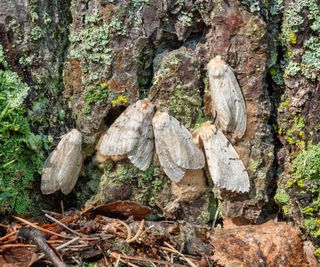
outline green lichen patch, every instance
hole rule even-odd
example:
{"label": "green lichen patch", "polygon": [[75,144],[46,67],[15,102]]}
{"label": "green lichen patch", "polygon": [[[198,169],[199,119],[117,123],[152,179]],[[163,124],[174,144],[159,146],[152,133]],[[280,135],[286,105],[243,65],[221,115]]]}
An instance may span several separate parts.
{"label": "green lichen patch", "polygon": [[278,188],[278,189],[274,197],[275,202],[281,207],[283,214],[287,215],[291,213],[292,211],[292,206],[290,203],[290,197],[285,191],[285,190]]}
{"label": "green lichen patch", "polygon": [[[319,62],[320,56],[320,44],[318,35],[320,31],[320,7],[318,1],[314,0],[298,0],[289,2],[284,11],[282,27],[281,40],[285,48],[287,64],[285,70],[285,75],[290,76],[294,76],[298,74],[304,75],[308,79],[317,80],[320,73],[320,66]],[[312,30],[307,39],[300,33],[307,27],[308,27]],[[298,47],[304,48],[301,50],[294,50]],[[300,52],[299,56],[295,56],[293,55]]]}
{"label": "green lichen patch", "polygon": [[199,88],[201,86],[200,77],[200,68],[199,63],[194,58],[192,50],[184,48],[167,53],[162,59],[159,68],[154,75],[152,93],[158,92],[158,99],[156,103],[158,107],[168,111],[185,126],[190,129],[194,128],[199,118],[203,117],[202,108],[202,100]]}
{"label": "green lichen patch", "polygon": [[[298,216],[302,221],[301,227],[304,228],[315,242],[316,246],[320,246],[319,238],[320,234],[320,155],[320,144],[315,145],[309,144],[307,148],[301,151],[292,162],[289,170],[290,178],[282,189],[279,188],[275,197],[276,202],[282,207],[284,214],[293,216],[294,218]],[[300,214],[292,214],[295,212],[292,208],[292,204],[297,204]]]}
{"label": "green lichen patch", "polygon": [[21,81],[17,74],[8,69],[4,70],[0,70],[0,145],[1,149],[0,154],[0,212],[9,212],[24,213],[33,209],[31,199],[31,190],[34,180],[38,176],[41,169],[43,157],[43,146],[46,139],[40,135],[36,135],[31,132],[24,101],[28,93],[29,87]]}
{"label": "green lichen patch", "polygon": [[[279,124],[278,132],[279,136],[284,137],[284,141],[288,144],[294,149],[292,150],[300,150],[305,148],[305,121],[301,114],[294,114],[293,119],[292,121],[281,121]],[[285,101],[280,104],[279,109],[281,109],[281,113],[283,111],[289,111],[288,107],[289,103],[287,99]]]}

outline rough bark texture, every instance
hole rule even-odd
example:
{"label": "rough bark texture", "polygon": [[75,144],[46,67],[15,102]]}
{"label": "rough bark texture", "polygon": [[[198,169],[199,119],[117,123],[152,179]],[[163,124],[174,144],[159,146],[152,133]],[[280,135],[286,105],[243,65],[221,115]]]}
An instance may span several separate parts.
{"label": "rough bark texture", "polygon": [[[101,0],[43,1],[38,0],[12,1],[6,0],[1,2],[0,19],[0,39],[7,65],[4,61],[0,49],[0,70],[11,68],[29,87],[28,95],[23,104],[29,129],[22,139],[20,130],[12,129],[5,136],[8,140],[12,131],[29,154],[36,155],[38,161],[42,162],[68,128],[74,127],[81,131],[84,137],[83,153],[86,158],[81,176],[72,194],[66,200],[66,205],[83,205],[89,198],[91,204],[101,204],[117,200],[134,200],[156,208],[157,216],[204,223],[215,220],[218,202],[223,215],[244,222],[260,222],[276,213],[278,209],[274,202],[281,207],[281,218],[293,220],[307,232],[317,246],[320,233],[319,213],[320,205],[319,187],[320,141],[320,111],[319,60],[320,4],[318,0],[289,0],[279,1],[231,0],[227,1],[187,0],[130,0],[108,1]],[[249,172],[251,186],[249,194],[232,194],[223,190],[214,190],[208,170],[204,171],[207,183],[203,182],[203,172],[193,173],[192,177],[202,182],[188,184],[188,176],[183,183],[172,186],[161,170],[156,156],[151,167],[145,172],[138,171],[126,160],[102,163],[95,159],[95,147],[101,135],[130,103],[145,97],[152,97],[158,109],[168,112],[179,120],[192,132],[203,122],[212,119],[206,65],[215,55],[220,55],[233,69],[244,95],[248,117],[247,131],[241,140],[234,140],[228,135]],[[31,173],[17,165],[18,172],[8,173],[6,168],[0,166],[0,175],[7,178],[0,185],[0,212],[25,212],[33,208],[20,196],[42,198],[37,194],[31,194],[33,188],[39,188],[39,166],[33,167]],[[6,167],[20,159],[12,152],[12,157],[2,161],[0,150],[0,163]],[[55,195],[46,199],[58,205],[61,195]],[[12,201],[18,203],[9,208]]]}

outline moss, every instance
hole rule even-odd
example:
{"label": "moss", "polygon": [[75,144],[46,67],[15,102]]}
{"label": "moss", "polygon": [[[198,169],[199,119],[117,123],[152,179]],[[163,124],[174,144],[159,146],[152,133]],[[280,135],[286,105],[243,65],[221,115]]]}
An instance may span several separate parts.
{"label": "moss", "polygon": [[314,180],[320,182],[320,145],[309,145],[307,149],[304,150],[293,160],[291,168],[291,173],[293,177],[294,180],[297,181],[301,179],[305,179]]}
{"label": "moss", "polygon": [[[297,203],[300,210],[300,216],[303,220],[303,225],[301,225],[314,240],[316,246],[320,246],[319,240],[320,232],[320,190],[319,192],[320,184],[320,144],[315,145],[309,144],[307,148],[302,150],[295,158],[292,162],[289,169],[289,173],[291,177],[287,183],[286,187],[282,189],[278,189],[275,199],[278,204],[282,207],[287,206],[290,199],[290,203]],[[291,209],[287,209],[288,213],[294,212]],[[294,219],[297,215],[293,215]]]}
{"label": "moss", "polygon": [[1,149],[0,154],[0,212],[9,212],[24,213],[31,210],[31,199],[32,195],[30,190],[35,177],[38,176],[41,169],[43,157],[43,149],[45,142],[45,137],[40,135],[34,135],[31,131],[24,102],[29,90],[28,86],[22,82],[16,73],[6,68],[6,70],[0,70],[0,145]]}
{"label": "moss", "polygon": [[[279,136],[284,136],[285,141],[294,148],[300,150],[305,148],[305,132],[304,134],[305,127],[305,123],[304,119],[301,114],[297,114],[293,115],[293,121],[289,122],[285,121],[281,121],[279,125],[278,132]],[[288,105],[287,99],[286,101],[281,103],[279,108],[282,112],[284,111],[288,111]]]}
{"label": "moss", "polygon": [[146,205],[156,206],[159,195],[161,191],[167,184],[168,180],[162,173],[159,168],[151,164],[146,171],[141,171],[135,167],[128,161],[124,160],[125,161],[118,162],[115,166],[109,161],[104,164],[104,171],[100,181],[99,189],[97,195],[92,198],[91,202],[98,204],[100,204],[119,199],[119,194],[122,194],[123,199],[130,199]]}
{"label": "moss", "polygon": [[260,162],[252,159],[250,159],[249,166],[248,165],[248,170],[252,173],[256,173],[256,172],[258,169],[260,165]]}
{"label": "moss", "polygon": [[103,101],[108,100],[108,99],[110,92],[109,88],[108,87],[105,83],[100,83],[98,86],[94,87],[92,86],[88,88],[89,89],[84,92],[84,100],[85,104],[84,109],[83,111],[86,113],[90,113],[92,104],[96,104],[99,101]]}
{"label": "moss", "polygon": [[202,211],[198,217],[196,218],[198,219],[196,219],[199,224],[205,224],[209,222],[211,218],[210,212],[208,211]]}
{"label": "moss", "polygon": [[167,103],[169,110],[170,114],[174,115],[185,127],[189,128],[189,129],[193,127],[200,115],[198,115],[198,118],[194,118],[194,114],[193,113],[194,109],[200,108],[201,106],[201,99],[199,95],[196,91],[192,91],[189,95],[186,94],[184,89],[182,85],[177,85],[174,89],[172,94],[170,96]]}
{"label": "moss", "polygon": [[284,191],[286,190],[280,189],[278,188],[276,193],[274,197],[275,202],[280,206],[284,214],[287,215],[292,212],[292,206],[290,203],[290,199],[289,195]]}
{"label": "moss", "polygon": [[304,226],[305,228],[312,237],[316,238],[320,237],[320,218],[309,218],[304,220]]}

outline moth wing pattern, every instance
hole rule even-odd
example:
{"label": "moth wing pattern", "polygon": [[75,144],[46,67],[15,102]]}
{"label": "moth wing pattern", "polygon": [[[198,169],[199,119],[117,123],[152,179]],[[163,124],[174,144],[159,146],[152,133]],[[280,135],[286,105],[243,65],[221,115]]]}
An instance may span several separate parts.
{"label": "moth wing pattern", "polygon": [[138,168],[142,170],[147,169],[151,162],[154,148],[153,139],[153,134],[151,122],[154,112],[154,106],[147,98],[142,100],[139,100],[135,103],[129,106],[116,120],[111,126],[103,138],[99,148],[100,154],[108,156],[115,156],[128,154],[130,161]]}
{"label": "moth wing pattern", "polygon": [[161,131],[159,134],[157,127],[154,127],[155,143],[155,145],[160,164],[162,166],[163,170],[170,179],[174,182],[178,182],[182,179],[185,174],[186,170],[180,167],[176,164],[174,162],[170,156],[165,139],[168,137],[163,135],[162,136]]}
{"label": "moth wing pattern", "polygon": [[100,145],[100,152],[102,155],[111,156],[123,155],[126,154],[134,149],[140,137],[139,130],[141,126],[142,119],[142,115],[139,109],[140,103],[139,101],[135,103],[127,107],[127,108],[115,121],[110,127],[107,132],[104,136]]}
{"label": "moth wing pattern", "polygon": [[53,178],[57,176],[58,169],[54,166],[59,166],[59,154],[57,150],[54,150],[48,158],[44,164],[43,169],[42,167],[41,186],[41,192],[44,194],[51,194],[59,190],[59,184],[58,179]]}
{"label": "moth wing pattern", "polygon": [[147,112],[144,119],[142,120],[141,127],[141,134],[139,139],[134,149],[128,153],[128,157],[131,162],[138,168],[143,171],[147,169],[149,166],[151,162],[153,156],[154,148],[154,140],[152,124],[152,118],[154,114],[154,108],[152,105],[150,112]]}
{"label": "moth wing pattern", "polygon": [[82,165],[82,161],[81,146],[76,146],[67,144],[63,148],[64,159],[68,159],[61,163],[61,167],[59,171],[58,179],[60,187],[60,190],[66,195],[70,193],[74,187],[78,179],[81,169]]}
{"label": "moth wing pattern", "polygon": [[236,78],[230,66],[223,61],[220,56],[217,56],[208,63],[208,70],[211,99],[213,108],[217,113],[217,118],[220,125],[223,130],[229,132],[233,132],[237,137],[241,138],[244,134],[246,129],[247,121],[247,117],[245,101],[240,87]]}
{"label": "moth wing pattern", "polygon": [[205,124],[200,131],[200,136],[203,143],[204,148],[206,156],[208,167],[215,186],[226,189],[231,191],[242,192],[248,192],[250,187],[250,183],[248,174],[242,161],[236,151],[232,145],[225,136],[221,130],[210,124]]}
{"label": "moth wing pattern", "polygon": [[193,143],[193,139],[191,133],[175,118],[164,112],[157,112],[152,121],[154,131],[156,148],[160,163],[169,178],[176,182],[181,180],[185,173],[185,169],[200,169],[204,167],[205,161],[202,151]]}
{"label": "moth wing pattern", "polygon": [[82,164],[82,156],[81,152],[82,138],[81,134],[77,129],[73,129],[61,139],[56,149],[52,152],[47,161],[46,161],[42,170],[41,188],[42,194],[50,194],[60,189],[66,195],[70,193],[75,185],[79,176],[81,170]]}

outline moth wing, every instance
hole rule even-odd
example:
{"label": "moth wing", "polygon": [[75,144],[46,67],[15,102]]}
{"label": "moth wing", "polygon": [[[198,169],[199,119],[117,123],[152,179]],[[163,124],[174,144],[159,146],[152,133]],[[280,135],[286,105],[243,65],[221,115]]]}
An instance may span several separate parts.
{"label": "moth wing", "polygon": [[199,169],[204,167],[204,156],[200,149],[194,144],[191,133],[176,119],[166,113],[162,113],[158,112],[154,117],[152,121],[154,131],[156,148],[159,157],[160,163],[168,177],[172,180],[176,182],[180,181],[184,175],[186,169]]}
{"label": "moth wing", "polygon": [[151,122],[152,116],[150,116],[150,118],[143,124],[141,137],[140,138],[136,146],[132,151],[128,153],[128,157],[131,162],[138,168],[143,171],[147,169],[149,166],[151,162],[153,154],[154,148],[153,131]]}
{"label": "moth wing", "polygon": [[224,188],[231,191],[242,192],[248,192],[250,187],[249,177],[244,165],[237,153],[231,144],[222,132],[221,130],[217,129],[212,125],[203,131],[200,132],[200,136],[203,142],[204,147],[208,165],[210,173],[214,183],[217,187]]}
{"label": "moth wing", "polygon": [[56,166],[58,166],[59,158],[59,154],[57,150],[54,150],[48,158],[44,164],[43,169],[42,167],[41,186],[41,192],[44,194],[51,194],[59,190],[59,182],[57,178],[57,170]]}
{"label": "moth wing", "polygon": [[225,80],[226,83],[230,84],[223,87],[225,88],[229,88],[230,92],[229,98],[228,98],[230,102],[229,103],[230,107],[232,107],[232,111],[234,119],[232,121],[233,124],[230,127],[235,130],[233,130],[236,135],[240,138],[244,135],[246,129],[247,119],[246,106],[244,98],[241,89],[237,80],[231,68],[229,66],[226,71],[226,76],[230,78]]}
{"label": "moth wing", "polygon": [[138,101],[134,104],[130,105],[116,120],[111,126],[103,137],[99,150],[102,155],[113,156],[126,154],[134,149],[138,141],[140,135],[139,130],[141,126],[142,121],[143,117],[141,112],[139,109]]}
{"label": "moth wing", "polygon": [[175,164],[185,169],[200,169],[204,167],[205,161],[204,156],[201,150],[193,143],[193,139],[192,135],[178,120],[171,116],[169,116],[167,120],[167,126],[162,130],[162,134],[165,138],[164,140],[168,148],[170,157],[171,157]]}
{"label": "moth wing", "polygon": [[70,193],[74,187],[78,179],[81,170],[82,164],[81,146],[72,144],[66,143],[63,148],[63,155],[62,157],[64,160],[61,164],[58,175],[58,179],[61,191],[66,195]]}
{"label": "moth wing", "polygon": [[81,168],[82,164],[82,159],[81,150],[82,138],[81,133],[75,129],[73,129],[61,139],[57,147],[51,154],[46,162],[42,172],[41,191],[45,194],[50,194],[60,189],[65,195],[71,192],[74,186],[77,181]]}
{"label": "moth wing", "polygon": [[170,153],[166,144],[165,139],[168,137],[163,135],[161,131],[159,131],[157,127],[154,127],[155,145],[160,164],[162,166],[163,170],[170,179],[174,182],[178,182],[182,179],[185,174],[185,169],[184,169],[180,167],[176,164],[174,162],[170,156]]}
{"label": "moth wing", "polygon": [[246,128],[247,119],[246,108],[244,98],[241,89],[235,76],[230,66],[220,59],[213,59],[208,65],[209,80],[211,96],[213,107],[217,112],[219,124],[225,131],[229,131],[234,132],[237,137],[242,137],[245,132]]}

